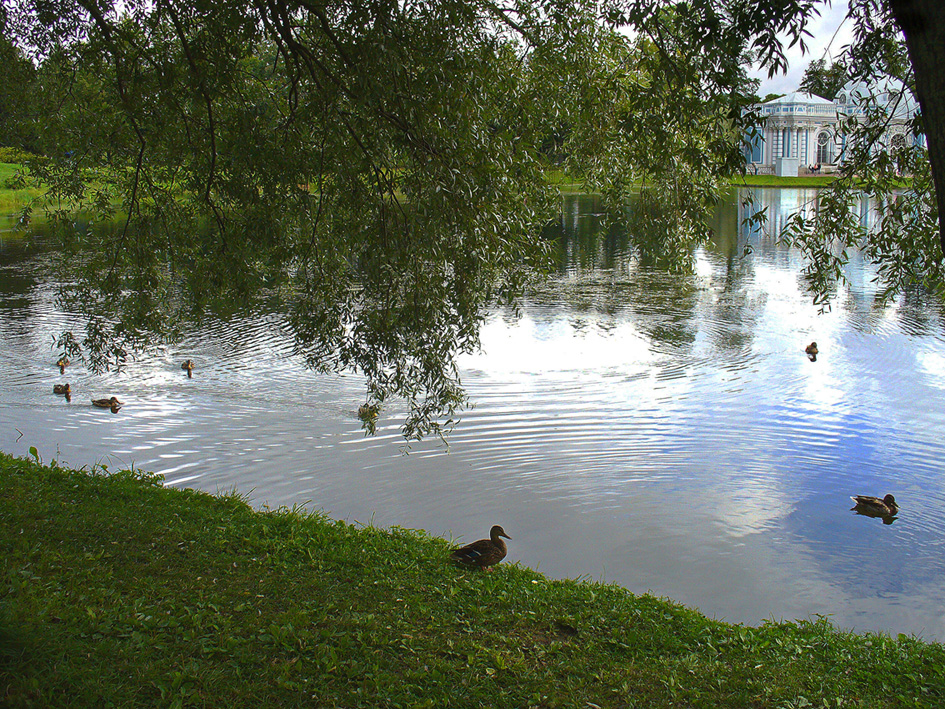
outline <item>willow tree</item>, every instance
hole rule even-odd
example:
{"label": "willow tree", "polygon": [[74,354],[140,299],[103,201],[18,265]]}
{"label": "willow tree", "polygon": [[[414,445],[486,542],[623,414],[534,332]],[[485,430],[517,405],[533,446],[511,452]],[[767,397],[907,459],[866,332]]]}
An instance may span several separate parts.
{"label": "willow tree", "polygon": [[[938,50],[929,51],[943,40],[941,25],[945,18],[945,5],[918,0],[881,2],[853,0],[848,17],[854,29],[854,40],[845,50],[839,61],[847,70],[847,77],[867,86],[874,82],[882,87],[885,76],[901,80],[907,89],[888,103],[863,88],[858,115],[842,116],[839,131],[844,139],[844,150],[839,178],[819,195],[819,209],[796,214],[787,224],[786,235],[807,254],[806,279],[814,300],[827,308],[844,273],[844,267],[852,251],[860,252],[877,267],[878,299],[882,304],[909,288],[920,288],[945,298],[945,262],[942,255],[945,236],[945,133],[939,120],[945,116],[945,74],[938,69]],[[873,227],[856,217],[851,205],[865,194],[870,198],[877,215]],[[891,137],[890,121],[908,119],[908,130],[898,142]],[[912,110],[917,97],[921,110]]]}
{"label": "willow tree", "polygon": [[[48,109],[40,138],[50,159],[32,170],[49,186],[49,204],[82,207],[119,224],[118,228],[74,234],[61,219],[69,263],[82,268],[64,297],[90,315],[85,334],[63,336],[63,347],[100,369],[161,338],[174,338],[182,323],[267,297],[289,312],[298,348],[312,367],[361,371],[375,403],[397,394],[411,403],[405,434],[425,435],[464,400],[454,362],[458,353],[476,348],[485,305],[514,293],[549,260],[538,231],[556,209],[555,193],[542,178],[549,142],[615,203],[643,184],[642,206],[634,215],[643,248],[682,266],[707,231],[699,225],[725,179],[741,168],[741,138],[753,118],[746,110],[754,92],[744,68],[753,60],[775,71],[784,68],[783,36],[800,43],[820,0],[566,1],[414,0],[4,0],[2,18],[7,32],[40,63],[41,105]],[[873,0],[853,0],[862,10]]]}
{"label": "willow tree", "polygon": [[0,65],[4,70],[4,79],[0,86],[0,146],[16,148],[27,151],[36,149],[34,132],[31,125],[34,115],[31,89],[35,80],[35,67],[6,37],[0,36]]}

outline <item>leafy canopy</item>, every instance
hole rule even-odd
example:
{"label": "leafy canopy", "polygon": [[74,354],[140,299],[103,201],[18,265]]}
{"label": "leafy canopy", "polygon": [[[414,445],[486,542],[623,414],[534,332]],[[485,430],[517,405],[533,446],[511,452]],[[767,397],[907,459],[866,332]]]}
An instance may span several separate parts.
{"label": "leafy canopy", "polygon": [[[454,362],[457,354],[476,348],[485,306],[517,292],[548,264],[549,249],[538,233],[557,208],[556,194],[542,176],[552,162],[586,178],[620,214],[630,191],[641,193],[630,219],[643,255],[676,268],[686,268],[694,245],[706,238],[703,219],[725,181],[743,168],[743,137],[757,118],[748,110],[757,87],[744,73],[751,61],[777,72],[786,66],[782,36],[802,45],[820,0],[623,1],[361,0],[55,0],[6,0],[1,18],[18,45],[35,59],[41,147],[50,160],[31,166],[34,176],[49,185],[47,207],[60,232],[72,278],[62,298],[90,317],[85,333],[63,335],[62,349],[98,369],[119,364],[137,349],[177,336],[186,322],[267,302],[289,313],[297,348],[316,369],[352,369],[366,376],[369,401],[405,396],[412,406],[404,434],[417,437],[441,430],[464,397]],[[75,232],[69,215],[78,208],[112,227]],[[891,281],[902,281],[903,267],[893,265]]]}

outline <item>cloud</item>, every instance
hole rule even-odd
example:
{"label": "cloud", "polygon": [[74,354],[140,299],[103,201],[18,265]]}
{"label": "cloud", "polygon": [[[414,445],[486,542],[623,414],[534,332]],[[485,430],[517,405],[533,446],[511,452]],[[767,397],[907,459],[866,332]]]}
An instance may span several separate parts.
{"label": "cloud", "polygon": [[779,74],[769,79],[766,70],[753,70],[748,73],[751,77],[760,79],[762,83],[758,91],[759,96],[764,96],[770,93],[786,93],[797,90],[807,66],[811,61],[825,57],[831,59],[839,55],[844,47],[851,42],[853,29],[852,23],[846,19],[848,8],[847,0],[830,0],[819,7],[820,16],[809,19],[807,30],[812,34],[805,41],[807,51],[803,54],[798,44],[785,51],[789,66],[786,74]]}

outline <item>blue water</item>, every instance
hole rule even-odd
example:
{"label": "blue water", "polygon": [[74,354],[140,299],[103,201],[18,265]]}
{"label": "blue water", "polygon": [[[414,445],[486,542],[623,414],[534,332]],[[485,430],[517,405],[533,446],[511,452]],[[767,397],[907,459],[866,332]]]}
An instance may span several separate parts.
{"label": "blue water", "polygon": [[[469,542],[498,522],[511,534],[509,558],[557,578],[590,577],[675,599],[717,618],[746,623],[826,615],[840,627],[945,639],[945,491],[941,465],[945,451],[945,329],[940,305],[914,293],[884,308],[874,304],[871,268],[855,259],[829,312],[821,314],[802,287],[800,255],[765,233],[740,233],[735,205],[719,215],[716,242],[697,252],[695,275],[671,275],[640,266],[622,237],[602,233],[596,200],[578,195],[565,201],[560,235],[562,258],[558,276],[527,294],[517,311],[495,309],[482,330],[483,352],[463,357],[460,370],[472,404],[448,439],[414,444],[406,455],[399,428],[406,410],[395,401],[382,412],[376,437],[365,437],[355,411],[364,399],[364,385],[355,375],[319,375],[303,369],[279,313],[248,313],[189,332],[176,347],[143,355],[120,374],[95,375],[71,366],[63,378],[56,367],[52,336],[80,322],[58,309],[41,239],[28,249],[18,239],[0,238],[0,449],[22,455],[35,445],[43,458],[77,466],[139,467],[165,474],[167,484],[217,492],[236,488],[258,507],[302,504],[360,524],[411,527]],[[852,513],[849,495],[894,493],[903,511],[891,525]],[[759,193],[776,225],[787,209],[816,195],[796,190]],[[89,398],[115,395],[126,403],[118,414],[90,407]],[[52,394],[52,385],[68,379],[75,393],[71,403]],[[816,339],[822,354],[809,362],[803,348]],[[192,380],[179,367],[186,357],[197,363]]]}

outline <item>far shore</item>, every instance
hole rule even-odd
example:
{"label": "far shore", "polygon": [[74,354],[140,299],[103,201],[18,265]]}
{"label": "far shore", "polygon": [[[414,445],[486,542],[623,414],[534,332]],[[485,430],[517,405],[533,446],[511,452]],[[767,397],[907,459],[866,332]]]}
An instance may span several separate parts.
{"label": "far shore", "polygon": [[[9,163],[0,163],[0,214],[10,215],[19,212],[32,200],[42,195],[41,191],[34,188],[22,188],[10,186],[15,175],[22,166]],[[780,177],[773,175],[747,175],[732,177],[731,184],[735,187],[798,187],[815,188],[828,186],[836,177],[832,175],[814,175],[794,177]],[[546,178],[550,184],[554,185],[564,192],[580,192],[586,190],[586,186],[580,178],[569,175],[558,169],[552,168],[546,172]]]}

